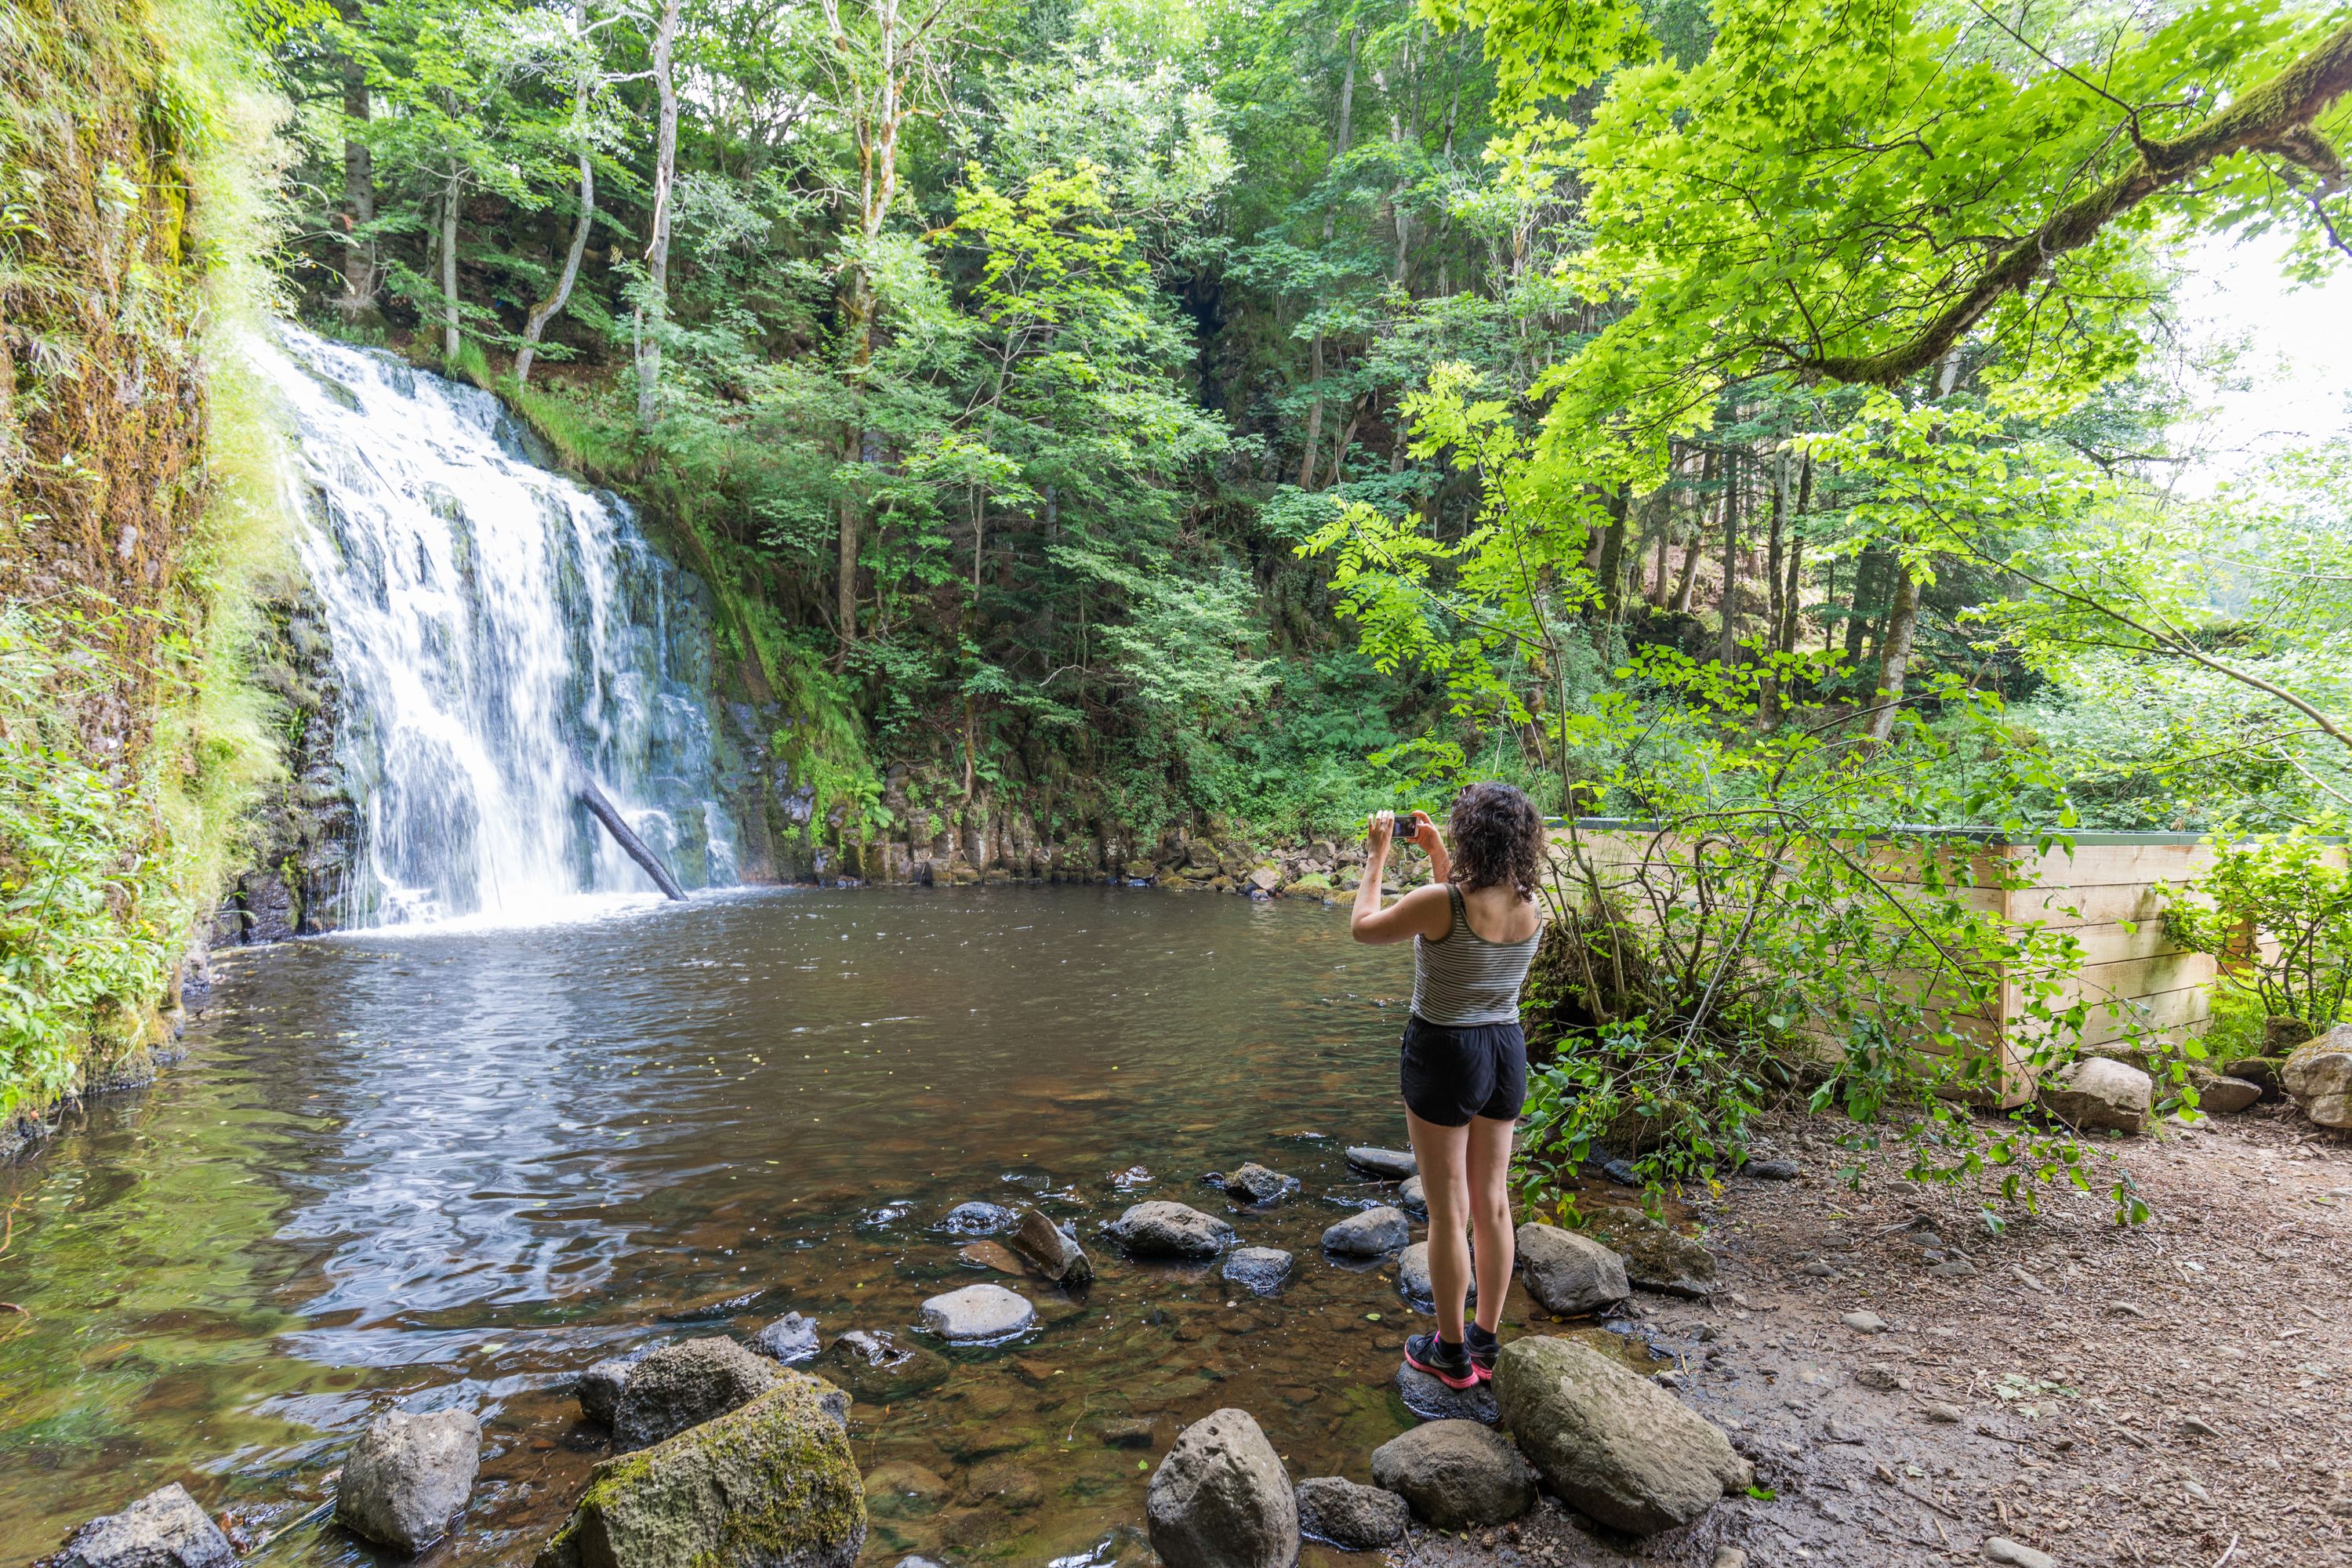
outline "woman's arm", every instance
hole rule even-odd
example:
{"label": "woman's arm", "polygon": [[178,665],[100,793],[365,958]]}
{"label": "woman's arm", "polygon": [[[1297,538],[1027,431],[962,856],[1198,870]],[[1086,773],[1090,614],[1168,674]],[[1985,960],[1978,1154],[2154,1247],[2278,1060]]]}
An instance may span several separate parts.
{"label": "woman's arm", "polygon": [[1351,911],[1351,934],[1358,942],[1391,945],[1419,934],[1440,940],[1449,933],[1452,922],[1450,902],[1442,879],[1408,892],[1394,904],[1382,909],[1382,881],[1394,826],[1393,813],[1376,812],[1368,825],[1368,859]]}

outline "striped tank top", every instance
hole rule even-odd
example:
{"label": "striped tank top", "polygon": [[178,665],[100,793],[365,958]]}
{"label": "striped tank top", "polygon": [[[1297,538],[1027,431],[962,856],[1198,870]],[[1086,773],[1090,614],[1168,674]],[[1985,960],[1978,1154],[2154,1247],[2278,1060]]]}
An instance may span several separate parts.
{"label": "striped tank top", "polygon": [[1521,942],[1494,943],[1477,935],[1468,923],[1461,889],[1448,882],[1453,921],[1447,937],[1435,942],[1417,935],[1414,942],[1414,983],[1411,1012],[1423,1022],[1446,1027],[1518,1023],[1518,993],[1540,937],[1541,928]]}

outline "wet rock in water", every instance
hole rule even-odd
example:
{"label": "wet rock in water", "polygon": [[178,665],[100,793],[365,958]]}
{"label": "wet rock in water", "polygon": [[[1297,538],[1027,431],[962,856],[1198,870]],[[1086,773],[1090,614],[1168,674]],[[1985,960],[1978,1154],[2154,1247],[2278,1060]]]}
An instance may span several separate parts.
{"label": "wet rock in water", "polygon": [[1402,1248],[1411,1238],[1407,1216],[1397,1208],[1382,1205],[1360,1212],[1325,1229],[1320,1243],[1327,1251],[1342,1257],[1372,1258]]}
{"label": "wet rock in water", "polygon": [[729,1338],[716,1336],[680,1342],[654,1352],[636,1365],[621,1392],[613,1424],[615,1444],[623,1451],[648,1447],[747,1403],[765,1391],[777,1376],[775,1367]]}
{"label": "wet rock in water", "polygon": [[821,1349],[817,1324],[799,1312],[789,1312],[764,1326],[750,1340],[750,1347],[753,1352],[787,1365],[796,1364],[815,1359]]}
{"label": "wet rock in water", "polygon": [[583,1371],[574,1380],[573,1390],[585,1418],[608,1427],[614,1423],[621,1394],[636,1365],[659,1347],[647,1344],[596,1362]]}
{"label": "wet rock in water", "polygon": [[974,1499],[991,1502],[1009,1510],[1019,1511],[1035,1507],[1044,1500],[1045,1487],[1035,1475],[1010,1458],[999,1457],[985,1460],[974,1468],[967,1479],[966,1491]]}
{"label": "wet rock in water", "polygon": [[1795,1181],[1802,1174],[1800,1166],[1793,1161],[1776,1159],[1749,1162],[1741,1167],[1741,1173],[1754,1179],[1768,1181]]}
{"label": "wet rock in water", "polygon": [[535,1568],[674,1568],[682,1563],[763,1564],[774,1568],[853,1568],[866,1538],[866,1518],[860,1480],[846,1432],[834,1415],[840,1391],[806,1373],[787,1370],[757,1399],[645,1450],[614,1458],[596,1466],[576,1511],[537,1557]]}
{"label": "wet rock in water", "polygon": [[[1429,1263],[1429,1243],[1418,1241],[1404,1248],[1398,1258],[1398,1282],[1401,1294],[1418,1306],[1433,1307],[1433,1284]],[[1466,1282],[1465,1305],[1475,1305],[1476,1300],[1476,1286],[1475,1276]]]}
{"label": "wet rock in water", "polygon": [[935,1510],[949,1493],[949,1483],[935,1472],[918,1464],[904,1460],[885,1463],[866,1473],[862,1485],[868,1511],[887,1517],[896,1517]]}
{"label": "wet rock in water", "polygon": [[1483,1383],[1470,1389],[1454,1390],[1439,1379],[1401,1362],[1394,1380],[1408,1411],[1421,1421],[1470,1420],[1492,1426],[1499,1422],[1499,1415],[1490,1384]]}
{"label": "wet rock in water", "polygon": [[2248,1109],[2259,1101],[2263,1093],[2263,1086],[2233,1077],[2221,1077],[2209,1081],[2199,1089],[2199,1109],[2212,1114],[2232,1114]]}
{"label": "wet rock in water", "polygon": [[2040,1104],[2052,1115],[2083,1131],[2115,1131],[2136,1134],[2145,1129],[2153,1098],[2153,1081],[2147,1073],[2126,1062],[2095,1056],[2068,1064],[2052,1072],[2039,1091]]}
{"label": "wet rock in water", "polygon": [[971,1236],[993,1235],[1011,1226],[1017,1217],[1013,1210],[987,1202],[974,1201],[959,1205],[946,1215],[940,1223],[940,1228],[951,1234]]}
{"label": "wet rock in water", "polygon": [[820,1360],[857,1399],[875,1404],[892,1404],[939,1384],[948,1377],[950,1366],[944,1357],[921,1346],[898,1344],[888,1332],[859,1330],[841,1334]]}
{"label": "wet rock in water", "polygon": [[1733,1450],[1726,1436],[1664,1389],[1586,1346],[1558,1337],[1530,1337],[1503,1346],[1493,1383],[1502,1417],[1550,1489],[1572,1508],[1613,1529],[1643,1536],[1692,1522],[1730,1492],[1753,1484],[1753,1468]]}
{"label": "wet rock in water", "polygon": [[997,1284],[974,1284],[927,1300],[920,1308],[920,1324],[925,1330],[946,1340],[958,1342],[999,1341],[1021,1332],[1037,1321],[1034,1307],[1020,1295]]}
{"label": "wet rock in water", "polygon": [[2337,1025],[2322,1037],[2310,1041],[2289,1055],[2279,1071],[2279,1082],[2293,1096],[2306,1117],[2322,1127],[2352,1129],[2352,1026]]}
{"label": "wet rock in water", "polygon": [[1515,1235],[1518,1273],[1530,1296],[1549,1313],[1563,1317],[1592,1314],[1631,1295],[1627,1261],[1616,1252],[1588,1237],[1550,1225],[1532,1222],[1520,1226]]}
{"label": "wet rock in water", "polygon": [[89,1521],[72,1532],[61,1552],[50,1560],[53,1568],[232,1568],[237,1559],[226,1537],[180,1483],[174,1482],[154,1490],[118,1512]]}
{"label": "wet rock in water", "polygon": [[1422,1177],[1416,1174],[1407,1178],[1400,1184],[1397,1196],[1399,1206],[1425,1218],[1427,1214],[1425,1189]]}
{"label": "wet rock in water", "polygon": [[1186,1427],[1152,1475],[1146,1504],[1149,1540],[1167,1568],[1292,1568],[1300,1548],[1299,1522],[1294,1491],[1277,1455],[1255,1419],[1240,1409],[1225,1407]]}
{"label": "wet rock in water", "polygon": [[1371,1455],[1371,1475],[1376,1485],[1403,1496],[1414,1513],[1435,1528],[1455,1531],[1503,1523],[1528,1510],[1536,1500],[1536,1475],[1510,1441],[1480,1423],[1465,1420],[1439,1420],[1415,1427],[1381,1446]]}
{"label": "wet rock in water", "polygon": [[1399,1181],[1417,1173],[1417,1161],[1411,1152],[1368,1146],[1351,1146],[1344,1150],[1344,1158],[1349,1165],[1365,1173],[1384,1180]]}
{"label": "wet rock in water", "polygon": [[1265,1205],[1277,1202],[1300,1186],[1297,1179],[1253,1162],[1244,1163],[1231,1173],[1213,1173],[1206,1179],[1236,1201],[1251,1205]]}
{"label": "wet rock in water", "polygon": [[365,1539],[414,1554],[443,1534],[469,1499],[478,1470],[481,1436],[478,1419],[468,1411],[448,1409],[426,1413],[389,1411],[378,1415],[346,1457],[337,1485],[335,1516],[340,1522]]}
{"label": "wet rock in water", "polygon": [[1628,1217],[1615,1217],[1595,1226],[1596,1237],[1622,1255],[1629,1283],[1635,1288],[1685,1299],[1702,1300],[1713,1296],[1717,1289],[1716,1262],[1705,1245],[1645,1215],[1635,1214]]}
{"label": "wet rock in water", "polygon": [[1231,1225],[1182,1204],[1155,1199],[1135,1205],[1105,1227],[1106,1234],[1133,1257],[1150,1258],[1209,1258],[1225,1250],[1236,1239]]}
{"label": "wet rock in water", "polygon": [[1394,1492],[1334,1477],[1302,1479],[1296,1488],[1296,1503],[1302,1534],[1351,1551],[1368,1551],[1393,1544],[1403,1537],[1411,1514],[1405,1499]]}
{"label": "wet rock in water", "polygon": [[2010,1568],[2059,1568],[2058,1560],[2047,1553],[2003,1537],[1992,1536],[1984,1541],[1984,1558],[1989,1563],[2006,1565]]}
{"label": "wet rock in water", "polygon": [[1150,1448],[1155,1445],[1160,1424],[1158,1418],[1149,1416],[1109,1417],[1101,1421],[1097,1430],[1105,1446],[1120,1448]]}
{"label": "wet rock in water", "polygon": [[1012,1250],[1036,1266],[1045,1278],[1074,1289],[1091,1281],[1094,1272],[1090,1258],[1076,1239],[1036,1208],[1024,1208],[1006,1243]]}
{"label": "wet rock in water", "polygon": [[1239,1248],[1227,1255],[1221,1271],[1222,1277],[1261,1297],[1276,1294],[1291,1277],[1296,1263],[1292,1253],[1277,1248],[1255,1247]]}

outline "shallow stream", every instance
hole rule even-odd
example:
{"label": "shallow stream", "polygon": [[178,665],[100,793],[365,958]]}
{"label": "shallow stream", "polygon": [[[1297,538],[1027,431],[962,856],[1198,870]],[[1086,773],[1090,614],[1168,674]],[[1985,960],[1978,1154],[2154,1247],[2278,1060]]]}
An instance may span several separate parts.
{"label": "shallow stream", "polygon": [[[928,1550],[964,1562],[1108,1563],[1135,1555],[1149,1468],[1183,1423],[1228,1404],[1257,1416],[1295,1475],[1365,1475],[1370,1449],[1412,1422],[1391,1382],[1402,1336],[1423,1321],[1398,1299],[1393,1266],[1342,1268],[1316,1245],[1325,1225],[1394,1192],[1349,1172],[1344,1143],[1402,1144],[1391,1045],[1411,979],[1404,953],[1354,947],[1339,913],[1318,905],[1108,889],[1017,887],[718,893],[536,928],[369,932],[237,954],[184,1042],[190,1054],[151,1090],[106,1101],[0,1177],[8,1237],[0,1257],[0,1563],[52,1551],[70,1526],[174,1479],[257,1536],[311,1510],[352,1437],[386,1404],[465,1404],[486,1420],[483,1476],[459,1532],[427,1561],[527,1563],[606,1450],[567,1390],[578,1369],[621,1348],[809,1313],[824,1331],[910,1328],[926,1296],[995,1278],[1037,1302],[1042,1323],[1013,1345],[947,1352],[951,1374],[931,1391],[854,1406],[859,1464],[899,1479],[874,1500],[868,1563]],[[1122,1261],[1094,1228],[1141,1198],[1169,1197],[1232,1217],[1244,1242],[1290,1248],[1299,1272],[1281,1296],[1259,1301],[1213,1274]],[[1076,1225],[1102,1274],[1083,1297],[968,1262],[940,1217],[968,1200],[1034,1200]],[[1235,1213],[1198,1178],[1252,1158],[1302,1179],[1301,1193],[1268,1213]],[[316,1521],[278,1535],[262,1563],[367,1563],[369,1551]]]}

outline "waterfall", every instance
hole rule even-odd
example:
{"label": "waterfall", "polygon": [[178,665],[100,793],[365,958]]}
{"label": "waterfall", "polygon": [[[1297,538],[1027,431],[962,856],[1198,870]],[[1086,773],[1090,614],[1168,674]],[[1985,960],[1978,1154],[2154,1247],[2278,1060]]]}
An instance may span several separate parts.
{"label": "waterfall", "polygon": [[654,886],[574,803],[571,759],[576,755],[645,840],[689,889],[733,881],[732,830],[714,780],[708,616],[703,590],[649,547],[630,508],[530,460],[528,436],[493,395],[286,325],[255,357],[283,398],[296,439],[299,555],[328,630],[339,690],[333,754],[356,812],[358,838],[338,923],[374,927],[473,917],[502,922],[551,919],[580,908],[581,896],[650,893]]}

